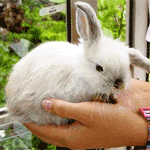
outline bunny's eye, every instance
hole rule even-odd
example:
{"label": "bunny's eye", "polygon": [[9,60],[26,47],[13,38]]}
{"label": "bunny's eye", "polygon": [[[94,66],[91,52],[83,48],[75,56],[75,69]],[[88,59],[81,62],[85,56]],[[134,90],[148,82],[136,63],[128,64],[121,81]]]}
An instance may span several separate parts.
{"label": "bunny's eye", "polygon": [[100,72],[104,71],[103,70],[103,67],[99,65],[96,65],[96,70]]}

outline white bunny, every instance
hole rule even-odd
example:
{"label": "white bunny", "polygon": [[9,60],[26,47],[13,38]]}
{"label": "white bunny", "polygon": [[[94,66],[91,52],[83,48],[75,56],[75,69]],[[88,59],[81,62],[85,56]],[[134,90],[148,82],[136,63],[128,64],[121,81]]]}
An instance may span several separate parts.
{"label": "white bunny", "polygon": [[84,101],[90,101],[95,95],[99,95],[103,100],[108,101],[109,97],[110,96],[114,97],[116,92],[128,88],[130,80],[130,64],[136,65],[149,71],[150,67],[150,60],[145,57],[137,50],[129,48],[123,43],[103,35],[100,24],[94,11],[89,4],[82,2],[76,2],[75,4],[77,8],[76,15],[76,25],[77,31],[80,36],[82,42],[78,46],[67,42],[49,42],[42,44],[30,52],[15,65],[9,79],[8,83],[6,87],[7,105],[9,113],[13,118],[21,122],[34,122],[40,124],[47,124],[49,123],[58,125],[66,123],[68,119],[59,117],[51,113],[44,111],[40,104],[46,98],[57,98],[76,103]]}

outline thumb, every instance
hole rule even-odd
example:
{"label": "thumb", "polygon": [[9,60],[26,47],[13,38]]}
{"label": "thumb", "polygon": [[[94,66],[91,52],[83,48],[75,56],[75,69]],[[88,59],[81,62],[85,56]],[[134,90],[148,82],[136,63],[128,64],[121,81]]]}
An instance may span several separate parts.
{"label": "thumb", "polygon": [[75,109],[76,111],[77,107],[75,103],[71,103],[63,100],[57,99],[52,99],[48,98],[50,99],[46,99],[42,101],[42,105],[43,109],[47,111],[55,114],[59,116],[65,118],[69,118],[70,116],[73,120],[74,119],[72,115]]}
{"label": "thumb", "polygon": [[66,118],[73,119],[78,121],[84,124],[87,124],[91,118],[92,109],[91,108],[91,104],[92,106],[94,105],[89,102],[87,102],[73,103],[62,100],[56,99],[45,99],[44,101],[43,99],[42,105],[43,109],[47,111],[55,114],[61,117]]}

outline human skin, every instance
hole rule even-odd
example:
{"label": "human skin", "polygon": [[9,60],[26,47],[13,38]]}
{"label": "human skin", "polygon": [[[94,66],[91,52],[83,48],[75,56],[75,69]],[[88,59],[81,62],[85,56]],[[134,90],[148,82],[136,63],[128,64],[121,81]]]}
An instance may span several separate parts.
{"label": "human skin", "polygon": [[33,123],[24,123],[25,126],[34,134],[44,141],[51,144],[59,146],[66,147],[73,149],[103,148],[115,147],[128,146],[135,146],[144,145],[147,140],[147,122],[139,113],[139,108],[144,107],[150,107],[150,84],[146,82],[138,80],[132,79],[128,90],[121,92],[118,96],[118,103],[114,105],[113,104],[109,104],[97,102],[92,102],[72,103],[61,100],[51,99],[52,104],[50,109],[42,103],[44,109],[57,115],[61,117],[70,118],[78,120],[71,125],[54,126],[56,125],[37,125]]}

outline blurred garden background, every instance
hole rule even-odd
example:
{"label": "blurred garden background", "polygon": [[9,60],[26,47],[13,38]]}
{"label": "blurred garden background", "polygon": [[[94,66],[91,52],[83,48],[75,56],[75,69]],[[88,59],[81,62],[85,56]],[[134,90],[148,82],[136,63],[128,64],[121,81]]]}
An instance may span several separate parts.
{"label": "blurred garden background", "polygon": [[[19,6],[20,12],[15,12],[21,15],[18,22],[19,29],[12,26],[10,18],[9,12],[13,11],[12,9],[8,10],[5,14],[5,23],[7,23],[5,30],[1,30],[0,39],[0,107],[4,107],[6,98],[5,93],[5,86],[7,82],[8,77],[14,64],[18,62],[21,57],[14,51],[10,45],[15,42],[20,42],[22,39],[26,41],[26,40],[31,41],[28,48],[30,52],[34,48],[41,43],[48,41],[67,41],[66,32],[66,12],[61,12],[54,15],[39,16],[39,12],[41,8],[49,6],[52,4],[59,4],[66,3],[66,0],[46,0],[42,2],[42,0],[37,1],[33,0],[22,0],[22,5]],[[126,15],[126,0],[98,0],[98,8],[97,15],[102,27],[103,31],[106,36],[110,36],[116,39],[118,38],[123,41],[125,41],[126,21],[125,23]],[[9,147],[11,145],[8,141],[4,148],[10,150]],[[49,149],[56,148],[50,145],[49,145]],[[3,16],[1,14],[0,18],[1,20]],[[33,147],[31,149],[35,150]]]}

